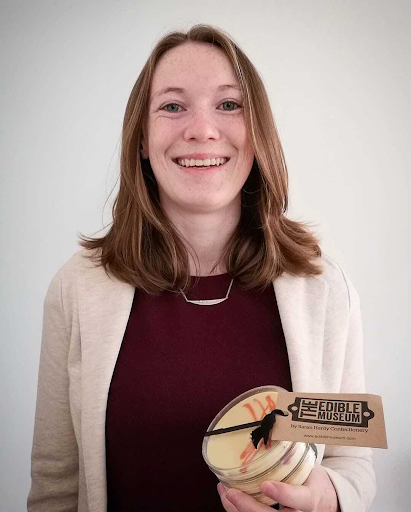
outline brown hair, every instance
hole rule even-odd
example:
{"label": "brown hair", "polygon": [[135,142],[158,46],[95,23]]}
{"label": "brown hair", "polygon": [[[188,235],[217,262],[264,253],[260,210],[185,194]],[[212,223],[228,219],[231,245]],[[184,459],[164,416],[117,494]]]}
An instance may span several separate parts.
{"label": "brown hair", "polygon": [[160,204],[157,184],[149,161],[141,158],[141,143],[145,138],[151,82],[156,65],[165,52],[187,42],[212,44],[222,50],[231,62],[242,90],[245,121],[255,156],[251,171],[242,191],[240,220],[215,268],[220,261],[224,262],[229,275],[246,289],[257,287],[263,289],[272,284],[272,280],[284,271],[294,275],[314,276],[322,273],[320,262],[321,251],[317,239],[304,223],[293,221],[284,216],[288,207],[288,174],[284,156],[265,88],[256,68],[228,34],[213,26],[198,23],[185,33],[176,31],[166,34],[154,47],[133,88],[127,104],[123,123],[120,165],[120,187],[112,208],[113,220],[108,233],[98,239],[79,235],[81,247],[91,250],[90,258],[117,278],[151,294],[167,290],[174,291],[180,289],[187,292],[190,286],[190,274],[188,252],[181,233],[165,214]]}

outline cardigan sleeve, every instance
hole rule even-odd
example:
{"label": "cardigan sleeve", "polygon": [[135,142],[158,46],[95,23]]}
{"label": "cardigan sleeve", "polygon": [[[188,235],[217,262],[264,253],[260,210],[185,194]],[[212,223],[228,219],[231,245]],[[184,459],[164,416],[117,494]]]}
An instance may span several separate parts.
{"label": "cardigan sleeve", "polygon": [[[327,472],[336,490],[340,506],[341,512],[364,512],[369,510],[376,493],[376,484],[375,475],[372,465],[372,448],[326,445],[322,465]],[[359,295],[340,266],[347,286],[349,301],[349,323],[343,370],[340,389],[340,393],[365,393],[365,385],[363,355],[363,345],[362,322]]]}
{"label": "cardigan sleeve", "polygon": [[50,511],[73,512],[78,510],[78,449],[70,411],[68,362],[70,346],[70,335],[62,300],[62,269],[59,270],[50,283],[44,302],[42,335],[33,440],[31,459],[31,486],[27,501],[28,512],[43,512]]}

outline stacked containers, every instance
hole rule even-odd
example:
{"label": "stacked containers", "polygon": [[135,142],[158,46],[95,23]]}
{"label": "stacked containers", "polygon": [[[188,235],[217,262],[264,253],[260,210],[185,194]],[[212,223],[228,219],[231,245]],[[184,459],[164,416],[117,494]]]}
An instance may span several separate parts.
{"label": "stacked containers", "polygon": [[[202,448],[203,458],[211,470],[226,487],[232,487],[247,493],[260,502],[269,505],[276,503],[260,492],[261,483],[267,480],[273,480],[295,485],[302,485],[308,477],[316,461],[316,455],[314,447],[308,443],[285,441],[277,441],[270,439],[266,446],[261,438],[256,450],[251,440],[251,432],[258,427],[253,426],[245,429],[204,437]],[[277,386],[262,386],[245,392],[233,400],[222,409],[210,424],[208,431],[220,429],[262,420],[264,416],[276,409],[276,404],[279,391],[287,391]]]}

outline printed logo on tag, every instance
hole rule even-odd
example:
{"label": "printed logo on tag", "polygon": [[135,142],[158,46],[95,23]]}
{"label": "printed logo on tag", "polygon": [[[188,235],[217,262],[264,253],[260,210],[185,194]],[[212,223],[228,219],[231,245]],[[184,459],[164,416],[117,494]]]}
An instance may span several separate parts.
{"label": "printed logo on tag", "polygon": [[292,414],[292,422],[305,422],[358,427],[368,427],[368,421],[373,418],[375,414],[368,406],[368,401],[356,401],[316,399],[296,397],[295,402],[287,408]]}

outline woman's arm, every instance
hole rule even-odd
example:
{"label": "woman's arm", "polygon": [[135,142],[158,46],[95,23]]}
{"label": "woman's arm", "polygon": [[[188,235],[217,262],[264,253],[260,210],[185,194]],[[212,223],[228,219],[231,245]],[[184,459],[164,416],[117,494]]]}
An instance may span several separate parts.
{"label": "woman's arm", "polygon": [[37,398],[31,464],[31,474],[32,482],[27,502],[28,512],[43,512],[56,511],[73,512],[78,510],[78,448],[70,412],[68,362],[70,343],[70,337],[62,301],[62,268],[51,281],[44,303],[43,327],[38,381]]}
{"label": "woman's arm", "polygon": [[[369,509],[376,493],[376,484],[375,475],[372,465],[372,452],[371,448],[326,445],[322,465],[326,470],[337,492],[341,509],[341,512],[363,512]],[[363,337],[361,312],[359,295],[343,270],[341,269],[348,289],[350,313],[349,324],[340,393],[360,393],[365,392],[364,365],[363,360]]]}

